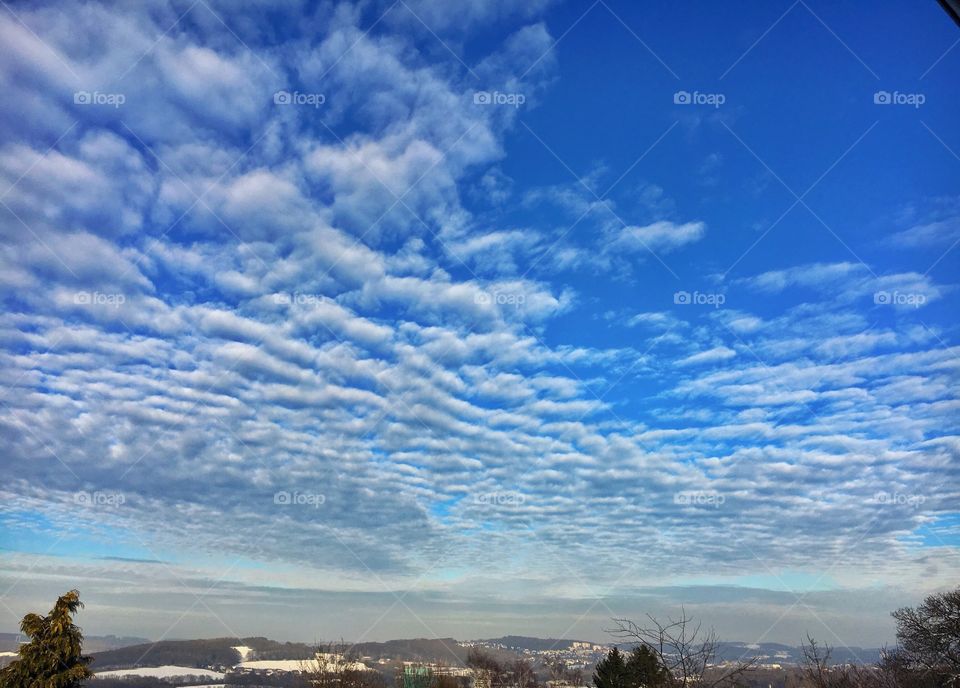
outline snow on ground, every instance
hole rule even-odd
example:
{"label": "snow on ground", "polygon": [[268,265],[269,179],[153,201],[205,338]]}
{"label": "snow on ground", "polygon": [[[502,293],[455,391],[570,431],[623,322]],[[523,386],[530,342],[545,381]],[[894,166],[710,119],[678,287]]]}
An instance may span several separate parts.
{"label": "snow on ground", "polygon": [[345,659],[342,654],[334,653],[322,653],[318,652],[316,655],[316,663],[330,667],[338,666],[348,670],[363,671],[369,670],[369,668],[361,662],[350,662]]}
{"label": "snow on ground", "polygon": [[246,646],[234,646],[231,648],[238,651],[240,655],[240,662],[244,662],[248,660],[250,655],[253,652],[253,648]]}
{"label": "snow on ground", "polygon": [[133,676],[146,677],[169,678],[188,676],[200,676],[220,680],[225,678],[226,674],[200,668],[166,665],[158,667],[146,667],[95,672],[95,678]]}
{"label": "snow on ground", "polygon": [[272,660],[252,660],[242,661],[234,667],[238,669],[259,670],[290,671],[301,671],[306,667],[308,671],[319,663],[331,666],[336,665],[340,668],[361,671],[370,670],[367,666],[360,662],[348,662],[341,655],[318,653],[315,659],[302,660],[298,659]]}
{"label": "snow on ground", "polygon": [[301,671],[305,660],[296,660],[258,660],[244,661],[235,666],[241,669],[266,670],[291,671]]}

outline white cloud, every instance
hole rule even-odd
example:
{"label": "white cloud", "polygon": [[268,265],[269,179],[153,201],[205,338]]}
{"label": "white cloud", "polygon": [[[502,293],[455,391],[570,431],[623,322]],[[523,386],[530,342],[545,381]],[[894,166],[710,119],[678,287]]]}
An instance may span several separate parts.
{"label": "white cloud", "polygon": [[[218,582],[221,559],[244,561],[222,582],[229,592],[286,604],[285,600],[422,584],[425,598],[464,593],[474,583],[497,594],[468,596],[467,611],[488,610],[504,597],[531,601],[531,619],[549,606],[581,599],[566,573],[542,565],[545,542],[636,603],[616,582],[641,549],[660,583],[709,568],[719,576],[743,575],[745,548],[781,566],[817,570],[827,541],[857,562],[835,573],[895,582],[919,568],[904,536],[955,503],[957,353],[948,320],[920,324],[909,309],[880,309],[875,292],[917,294],[940,309],[950,288],[918,272],[843,263],[790,264],[727,286],[777,296],[757,307],[702,309],[672,303],[673,282],[627,293],[618,286],[648,249],[663,255],[709,240],[705,221],[680,222],[658,185],[642,186],[638,207],[596,200],[577,183],[530,190],[496,171],[519,113],[473,104],[478,81],[400,6],[371,32],[364,9],[340,5],[304,19],[292,8],[249,6],[225,16],[234,36],[200,3],[170,35],[177,9],[163,2],[117,9],[93,3],[17,8],[27,27],[1,15],[3,120],[9,141],[0,148],[0,180],[14,187],[5,199],[31,229],[1,215],[0,432],[9,455],[1,511],[19,534],[67,533],[122,549],[183,553],[175,569],[191,581]],[[534,5],[409,3],[455,45],[470,27],[506,20],[503,44],[473,62],[481,85],[538,96],[554,74],[553,38]],[[180,598],[176,584],[141,563],[110,564],[71,554],[32,590],[76,578],[95,586],[129,619],[143,602],[122,592],[157,585],[157,608]],[[119,111],[75,108],[72,90],[107,88],[133,64],[117,85],[128,101]],[[323,110],[274,105],[271,94],[278,89],[324,90]],[[872,497],[891,490],[928,497],[923,510],[883,510]],[[689,490],[719,491],[727,501],[708,515],[674,496]],[[123,509],[77,508],[79,490],[124,494]],[[293,491],[325,498],[321,507],[287,508],[274,495]],[[554,242],[583,212],[590,231]],[[593,189],[609,171],[599,162],[584,178]],[[491,208],[462,192],[476,187],[502,207]],[[950,577],[942,571],[906,586],[937,586]],[[4,565],[0,577],[19,576],[25,568],[20,558]],[[860,542],[855,527],[874,518],[876,530]],[[499,493],[523,495],[523,504],[501,504]],[[710,542],[710,548],[677,548],[677,542]],[[273,41],[280,28],[292,32],[290,42]],[[467,571],[452,582],[443,571]]]}
{"label": "white cloud", "polygon": [[702,239],[706,231],[706,225],[702,222],[689,222],[681,224],[677,224],[667,221],[658,221],[645,226],[628,226],[623,228],[611,244],[610,250],[618,250],[639,251],[646,250],[667,253]]}
{"label": "white cloud", "polygon": [[679,360],[676,365],[684,366],[714,363],[731,359],[736,356],[736,351],[725,346],[718,346],[713,348],[688,356]]}

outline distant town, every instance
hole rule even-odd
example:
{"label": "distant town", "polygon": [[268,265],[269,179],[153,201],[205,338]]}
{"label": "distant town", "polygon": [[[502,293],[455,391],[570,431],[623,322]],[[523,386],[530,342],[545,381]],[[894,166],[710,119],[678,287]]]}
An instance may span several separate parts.
{"label": "distant town", "polygon": [[897,625],[897,646],[879,651],[845,646],[842,651],[808,635],[799,649],[779,644],[726,642],[681,608],[680,615],[662,620],[648,613],[641,622],[611,618],[611,643],[518,636],[466,641],[449,638],[423,638],[373,642],[280,642],[261,637],[150,641],[143,638],[85,637],[73,618],[84,606],[76,588],[59,596],[48,614],[26,613],[20,624],[20,634],[0,635],[0,688],[406,688],[698,688],[956,688],[960,683],[960,660],[954,650],[960,646],[960,593],[960,589],[928,596],[919,607],[903,607],[890,613]]}
{"label": "distant town", "polygon": [[[531,669],[537,684],[550,688],[577,688],[590,685],[593,671],[617,644],[518,636],[462,641],[451,639],[412,639],[378,642],[315,644],[271,641],[265,638],[180,640],[151,642],[141,638],[92,637],[86,641],[93,650],[93,688],[225,688],[229,686],[295,688],[310,685],[309,676],[323,667],[341,672],[368,672],[380,676],[384,685],[402,688],[424,688],[424,677],[453,679],[449,688],[483,686],[482,668],[470,665],[471,652],[480,653],[507,667],[525,662]],[[764,686],[779,685],[804,662],[802,648],[773,643],[754,644],[724,642],[719,644],[716,664],[719,668],[748,656],[755,658],[754,672],[764,674]],[[879,649],[845,648],[834,651],[835,662],[875,662],[879,657]],[[11,662],[21,638],[16,634],[0,634],[0,667]]]}

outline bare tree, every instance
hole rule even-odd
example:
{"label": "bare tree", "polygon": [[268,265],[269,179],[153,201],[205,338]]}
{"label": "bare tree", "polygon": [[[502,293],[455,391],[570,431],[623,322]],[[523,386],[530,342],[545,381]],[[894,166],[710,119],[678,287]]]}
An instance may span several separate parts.
{"label": "bare tree", "polygon": [[909,688],[921,688],[920,684],[905,679],[897,674],[892,663],[885,658],[879,666],[865,666],[851,664],[839,665],[830,663],[833,647],[820,643],[808,635],[806,641],[802,644],[803,662],[800,669],[806,685],[816,688]]}
{"label": "bare tree", "polygon": [[801,672],[806,682],[814,688],[844,688],[862,685],[855,681],[850,667],[831,666],[832,647],[826,644],[820,645],[815,639],[808,635],[806,641],[802,645],[803,663],[801,667]]}
{"label": "bare tree", "polygon": [[952,688],[960,687],[960,587],[952,591],[928,596],[919,606],[902,608],[892,613],[897,625],[898,655],[903,663],[923,675],[936,677],[943,685]]}
{"label": "bare tree", "polygon": [[318,644],[313,659],[302,661],[301,668],[312,688],[384,688],[385,681],[379,673],[364,666],[350,646],[341,640],[339,643]]}
{"label": "bare tree", "polygon": [[527,660],[518,658],[511,666],[512,681],[514,688],[538,688],[538,681],[536,673],[532,665]]}
{"label": "bare tree", "polygon": [[547,680],[548,684],[561,683],[565,683],[567,665],[562,660],[554,658],[548,658],[544,660],[543,665],[547,675]]}
{"label": "bare tree", "polygon": [[820,646],[815,639],[808,635],[807,640],[802,646],[803,660],[801,672],[807,682],[816,688],[827,688],[832,685],[830,678],[829,660],[833,649],[828,646]]}
{"label": "bare tree", "polygon": [[564,661],[555,657],[554,659],[547,659],[544,664],[549,683],[553,685],[566,685],[578,687],[582,686],[584,682],[584,678],[582,669],[568,667]]}
{"label": "bare tree", "polygon": [[506,688],[509,683],[509,671],[490,654],[476,647],[472,647],[468,652],[466,664],[473,672],[477,688]]}
{"label": "bare tree", "polygon": [[705,631],[700,623],[687,616],[682,608],[680,619],[668,619],[665,623],[648,614],[648,625],[640,625],[628,619],[614,619],[615,627],[608,632],[619,638],[649,647],[669,673],[666,686],[686,688],[725,688],[737,685],[737,680],[757,665],[757,658],[717,664],[719,639],[713,630]]}
{"label": "bare tree", "polygon": [[807,684],[817,688],[960,688],[960,589],[952,591],[929,596],[916,608],[904,607],[891,614],[896,621],[898,646],[892,650],[883,652],[879,664],[872,666],[849,665],[839,666],[830,664],[831,647],[819,644],[808,636],[803,648],[804,658],[803,674]]}
{"label": "bare tree", "polygon": [[880,661],[877,667],[877,688],[943,688],[945,684],[934,673],[914,667],[900,649],[882,651]]}

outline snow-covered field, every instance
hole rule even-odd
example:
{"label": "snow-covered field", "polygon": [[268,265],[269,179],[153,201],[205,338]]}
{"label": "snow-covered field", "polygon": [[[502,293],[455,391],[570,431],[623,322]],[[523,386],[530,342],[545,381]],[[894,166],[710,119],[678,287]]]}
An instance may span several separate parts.
{"label": "snow-covered field", "polygon": [[[96,673],[95,677],[119,677],[130,676],[168,678],[173,678],[189,676],[221,680],[225,678],[226,674],[206,669],[168,665],[157,667],[147,667],[101,671]],[[314,664],[314,660],[289,659],[281,660],[251,660],[245,659],[253,653],[253,649],[246,646],[235,646],[241,657],[242,661],[235,665],[235,669],[242,669],[265,671],[269,670],[278,671],[302,671],[305,664],[309,665]],[[369,668],[361,663],[355,662],[346,664],[349,668],[365,670]],[[213,684],[202,686],[196,686],[190,688],[223,688],[223,685]],[[326,656],[320,655],[321,660]],[[340,662],[343,658],[337,658]]]}
{"label": "snow-covered field", "polygon": [[223,680],[226,674],[205,669],[168,665],[157,667],[146,667],[95,672],[95,678],[132,676],[166,678],[171,678],[189,676],[200,676],[217,680]]}
{"label": "snow-covered field", "polygon": [[247,646],[234,646],[231,648],[238,651],[240,655],[240,661],[243,662],[248,660],[250,655],[254,649]]}
{"label": "snow-covered field", "polygon": [[306,660],[253,660],[249,661],[244,661],[235,666],[241,669],[269,670],[288,671],[300,671],[305,661]]}
{"label": "snow-covered field", "polygon": [[342,663],[342,668],[363,671],[370,669],[361,662],[344,662],[343,657],[321,654],[317,654],[317,660],[302,660],[298,659],[276,660],[259,660],[243,661],[235,666],[239,669],[289,671],[303,671],[305,664],[307,671],[316,666],[317,661],[333,663],[335,662]]}

